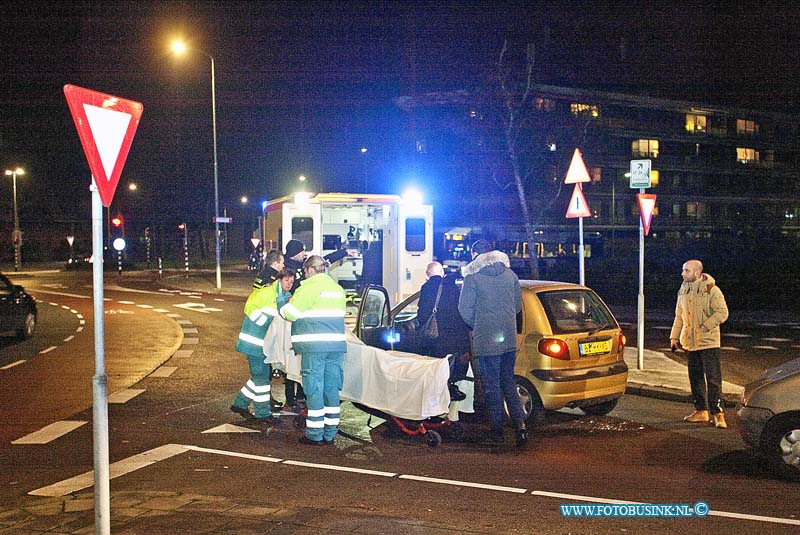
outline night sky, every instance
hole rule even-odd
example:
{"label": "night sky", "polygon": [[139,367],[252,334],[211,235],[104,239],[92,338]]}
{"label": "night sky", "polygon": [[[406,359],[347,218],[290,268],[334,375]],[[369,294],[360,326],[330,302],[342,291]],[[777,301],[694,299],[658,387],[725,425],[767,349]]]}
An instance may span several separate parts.
{"label": "night sky", "polygon": [[[258,201],[288,193],[297,175],[306,174],[317,188],[329,191],[359,191],[366,171],[370,192],[397,193],[413,179],[412,148],[400,144],[404,112],[395,104],[397,97],[460,89],[478,91],[492,86],[496,60],[505,38],[519,51],[536,42],[539,82],[794,112],[800,111],[798,85],[798,10],[788,2],[699,2],[661,3],[658,9],[643,9],[647,2],[3,2],[1,5],[0,165],[22,165],[29,174],[19,181],[20,218],[26,220],[41,214],[58,222],[89,218],[88,168],[63,95],[62,85],[69,83],[143,102],[144,112],[114,203],[169,218],[188,216],[210,221],[213,198],[210,71],[209,58],[196,52],[177,60],[169,51],[170,40],[177,36],[215,56],[221,209],[236,210],[241,194]],[[5,182],[0,191],[0,221],[11,220],[11,193]],[[135,195],[123,188],[130,181],[140,185]],[[415,179],[425,189],[424,176]]]}

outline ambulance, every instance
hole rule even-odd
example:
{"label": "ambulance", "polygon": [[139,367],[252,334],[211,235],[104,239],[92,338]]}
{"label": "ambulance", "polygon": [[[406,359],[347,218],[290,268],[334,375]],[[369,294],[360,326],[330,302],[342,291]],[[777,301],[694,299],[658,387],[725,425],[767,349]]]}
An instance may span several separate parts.
{"label": "ambulance", "polygon": [[384,286],[395,304],[418,291],[426,280],[425,273],[427,266],[433,259],[433,207],[411,197],[383,194],[314,193],[302,192],[266,202],[262,227],[265,249],[278,248],[284,252],[286,242],[292,239],[301,240],[309,254],[325,256],[338,250],[346,249],[349,255],[332,264],[328,273],[350,293],[358,293],[369,284]]}

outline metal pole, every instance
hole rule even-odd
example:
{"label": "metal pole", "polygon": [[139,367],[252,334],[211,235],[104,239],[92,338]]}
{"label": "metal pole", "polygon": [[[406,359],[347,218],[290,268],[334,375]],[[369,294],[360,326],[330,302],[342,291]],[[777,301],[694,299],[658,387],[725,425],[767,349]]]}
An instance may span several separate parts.
{"label": "metal pole", "polygon": [[[639,230],[639,279],[637,336],[637,370],[644,370],[643,350],[644,352],[644,315],[645,313],[644,288],[644,230],[640,213]],[[644,193],[644,188],[640,188],[640,194]]]}
{"label": "metal pole", "polygon": [[215,244],[216,266],[216,289],[221,290],[221,259],[220,244],[219,215],[218,171],[217,148],[216,115],[215,82],[215,64],[213,56],[209,55],[211,62],[212,108],[213,155],[214,179],[215,229]]}
{"label": "metal pole", "polygon": [[104,317],[103,284],[103,220],[102,205],[97,187],[93,183],[90,188],[92,195],[92,238],[94,259],[93,268],[93,302],[94,322],[95,374],[93,378],[93,436],[94,470],[95,525],[95,533],[99,535],[110,535],[110,500],[108,428],[107,381],[104,366]]}
{"label": "metal pole", "polygon": [[584,253],[583,217],[579,217],[579,279],[579,283],[581,286],[585,285]]}
{"label": "metal pole", "polygon": [[19,225],[17,202],[17,170],[12,170],[12,178],[14,221],[14,231],[15,267],[15,271],[19,271],[21,267],[21,235]]}

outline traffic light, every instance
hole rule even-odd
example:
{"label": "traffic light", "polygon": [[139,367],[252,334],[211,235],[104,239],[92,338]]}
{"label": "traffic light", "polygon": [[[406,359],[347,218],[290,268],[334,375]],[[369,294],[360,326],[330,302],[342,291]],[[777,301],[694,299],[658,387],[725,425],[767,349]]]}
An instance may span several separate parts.
{"label": "traffic light", "polygon": [[123,219],[119,216],[115,216],[111,221],[113,226],[117,228],[121,227],[123,223]]}
{"label": "traffic light", "polygon": [[186,226],[184,223],[182,223],[178,225],[178,229],[181,230],[185,230]]}

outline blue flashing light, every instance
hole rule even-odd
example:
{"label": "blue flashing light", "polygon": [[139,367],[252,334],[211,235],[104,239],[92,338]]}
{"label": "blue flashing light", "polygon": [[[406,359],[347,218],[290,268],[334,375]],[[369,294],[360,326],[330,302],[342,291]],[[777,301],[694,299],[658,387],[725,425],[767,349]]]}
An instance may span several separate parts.
{"label": "blue flashing light", "polygon": [[403,193],[402,197],[405,203],[409,204],[418,205],[423,205],[423,198],[422,194],[418,189],[410,188]]}
{"label": "blue flashing light", "polygon": [[390,332],[387,332],[385,341],[389,344],[395,344],[399,343],[400,339],[400,334],[393,331],[388,331]]}

